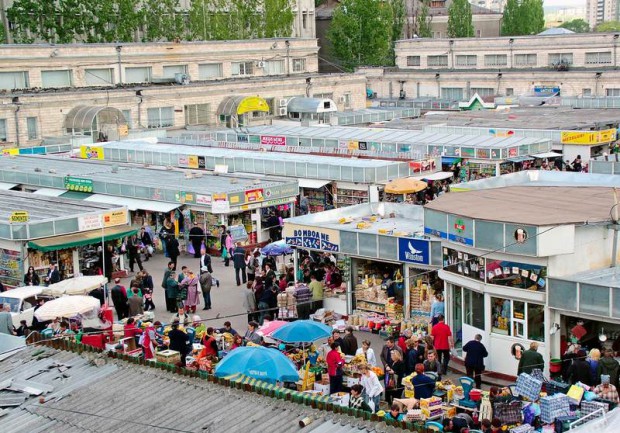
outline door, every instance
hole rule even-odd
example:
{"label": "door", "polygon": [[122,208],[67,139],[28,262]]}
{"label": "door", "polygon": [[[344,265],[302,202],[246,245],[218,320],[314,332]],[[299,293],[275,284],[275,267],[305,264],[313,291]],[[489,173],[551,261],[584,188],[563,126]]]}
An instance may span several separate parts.
{"label": "door", "polygon": [[452,332],[456,351],[461,355],[462,345],[463,324],[462,305],[462,295],[463,289],[459,286],[452,286],[452,300],[451,304],[452,306],[451,310],[452,318]]}

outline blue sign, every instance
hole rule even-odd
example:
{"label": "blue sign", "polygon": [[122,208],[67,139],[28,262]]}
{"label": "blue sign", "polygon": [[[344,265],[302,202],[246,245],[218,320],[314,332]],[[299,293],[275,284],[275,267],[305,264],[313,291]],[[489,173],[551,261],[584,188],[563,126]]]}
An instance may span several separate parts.
{"label": "blue sign", "polygon": [[399,238],[399,261],[403,262],[423,264],[430,264],[430,241],[417,239],[405,238]]}
{"label": "blue sign", "polygon": [[453,234],[448,234],[448,240],[449,240],[453,242],[460,243],[469,246],[473,246],[474,244],[473,239],[468,238],[461,236],[460,236]]}

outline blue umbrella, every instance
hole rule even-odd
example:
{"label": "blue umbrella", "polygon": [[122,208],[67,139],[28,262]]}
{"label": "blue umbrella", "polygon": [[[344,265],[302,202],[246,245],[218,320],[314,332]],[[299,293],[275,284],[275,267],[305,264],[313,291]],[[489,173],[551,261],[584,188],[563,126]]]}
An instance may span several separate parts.
{"label": "blue umbrella", "polygon": [[321,323],[310,320],[298,320],[283,326],[278,329],[271,334],[272,338],[288,343],[311,343],[320,339],[329,337],[332,333],[332,328]]}
{"label": "blue umbrella", "polygon": [[269,256],[278,256],[288,254],[293,254],[293,249],[283,240],[273,242],[265,246],[261,249],[262,254]]}
{"label": "blue umbrella", "polygon": [[299,380],[299,376],[296,367],[293,362],[282,353],[275,349],[271,349],[263,347],[240,347],[233,350],[218,363],[215,369],[215,375],[219,377],[224,377],[240,373],[254,378],[260,380],[273,383],[279,381],[295,382]]}

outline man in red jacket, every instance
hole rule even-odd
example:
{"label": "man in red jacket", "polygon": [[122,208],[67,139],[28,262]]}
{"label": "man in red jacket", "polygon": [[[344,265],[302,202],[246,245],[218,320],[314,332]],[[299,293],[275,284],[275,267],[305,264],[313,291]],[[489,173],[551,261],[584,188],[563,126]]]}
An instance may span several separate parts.
{"label": "man in red jacket", "polygon": [[442,373],[447,375],[450,356],[450,349],[454,348],[452,333],[449,326],[445,323],[445,319],[443,315],[437,316],[438,322],[431,330],[431,335],[433,339],[433,345],[438,354],[438,360],[442,366]]}

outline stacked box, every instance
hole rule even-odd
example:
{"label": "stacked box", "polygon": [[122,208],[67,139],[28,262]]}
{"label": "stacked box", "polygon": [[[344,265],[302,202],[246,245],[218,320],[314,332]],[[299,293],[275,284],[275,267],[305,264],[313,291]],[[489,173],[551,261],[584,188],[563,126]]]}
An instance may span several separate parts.
{"label": "stacked box", "polygon": [[536,401],[540,394],[542,387],[542,381],[539,380],[526,373],[522,373],[517,377],[516,388],[516,392],[521,396],[528,398],[529,400]]}
{"label": "stacked box", "polygon": [[522,425],[515,427],[512,428],[508,431],[511,433],[528,433],[535,432],[535,428],[533,427],[529,424],[522,424]]}
{"label": "stacked box", "polygon": [[553,423],[557,417],[568,415],[570,408],[569,398],[564,394],[557,393],[551,396],[547,396],[540,399],[541,419],[544,423]]}
{"label": "stacked box", "polygon": [[433,396],[433,397],[420,400],[420,408],[423,415],[427,418],[431,418],[437,416],[439,416],[443,414],[442,404],[442,400],[440,398]]}
{"label": "stacked box", "polygon": [[159,351],[155,353],[156,359],[159,362],[170,364],[175,364],[180,363],[181,359],[180,352],[171,350],[165,350],[163,351]]}
{"label": "stacked box", "polygon": [[406,421],[411,422],[423,420],[424,418],[420,409],[409,409],[406,415]]}
{"label": "stacked box", "polygon": [[552,380],[550,380],[545,383],[545,388],[548,395],[552,395],[558,393],[568,394],[567,393],[570,387],[570,384],[565,383]]}
{"label": "stacked box", "polygon": [[590,414],[600,409],[603,409],[605,413],[609,411],[609,404],[603,402],[591,401],[583,401],[580,406],[581,412],[582,417]]}
{"label": "stacked box", "polygon": [[456,408],[452,406],[442,406],[442,409],[444,418],[453,418],[455,415],[456,417]]}

